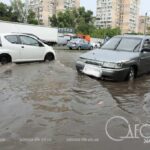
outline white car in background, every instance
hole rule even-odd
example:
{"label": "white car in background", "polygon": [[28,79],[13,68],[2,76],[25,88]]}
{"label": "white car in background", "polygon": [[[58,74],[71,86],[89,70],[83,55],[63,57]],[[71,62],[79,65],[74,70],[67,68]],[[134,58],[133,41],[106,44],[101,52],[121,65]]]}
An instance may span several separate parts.
{"label": "white car in background", "polygon": [[1,64],[5,64],[11,62],[22,62],[41,61],[50,61],[54,60],[56,56],[54,51],[53,48],[45,44],[41,41],[31,36],[25,34],[21,34],[9,33],[7,34],[0,34],[0,60]]}
{"label": "white car in background", "polygon": [[102,44],[101,42],[91,42],[91,44],[93,47],[94,48],[100,48]]}

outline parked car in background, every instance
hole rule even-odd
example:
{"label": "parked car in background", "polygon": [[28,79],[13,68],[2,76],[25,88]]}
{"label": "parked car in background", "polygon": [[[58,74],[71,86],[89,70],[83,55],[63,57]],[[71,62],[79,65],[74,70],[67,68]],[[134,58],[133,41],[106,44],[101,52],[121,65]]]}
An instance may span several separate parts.
{"label": "parked car in background", "polygon": [[21,34],[9,33],[7,34],[0,34],[0,61],[3,65],[4,64],[11,62],[20,62],[39,61],[50,61],[55,59],[55,53],[52,47],[49,46],[45,44],[41,41],[36,38],[33,37],[25,34]]}
{"label": "parked car in background", "polygon": [[145,73],[150,72],[150,36],[143,36],[129,35],[126,35],[122,36],[118,36],[114,37],[105,43],[101,48],[102,49],[97,49],[86,53],[80,56],[76,63],[76,67],[78,71],[90,76],[93,76],[99,78],[103,78],[117,80],[132,80],[138,76]]}
{"label": "parked car in background", "polygon": [[58,36],[58,40],[57,45],[60,46],[66,46],[68,42],[68,39],[63,36]]}
{"label": "parked car in background", "polygon": [[91,42],[91,44],[93,47],[94,48],[100,48],[102,44],[101,42]]}
{"label": "parked car in background", "polygon": [[83,39],[78,38],[76,39],[72,39],[72,40],[68,42],[67,47],[71,50],[72,49],[74,49],[83,50],[81,49],[86,50],[92,50],[93,49],[93,45],[92,47],[91,43],[88,42]]}

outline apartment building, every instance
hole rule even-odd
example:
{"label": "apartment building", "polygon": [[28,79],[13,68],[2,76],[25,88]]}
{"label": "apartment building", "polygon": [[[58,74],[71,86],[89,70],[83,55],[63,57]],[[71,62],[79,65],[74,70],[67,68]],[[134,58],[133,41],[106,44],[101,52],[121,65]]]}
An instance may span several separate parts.
{"label": "apartment building", "polygon": [[80,0],[57,0],[56,9],[57,14],[58,12],[63,11],[67,9],[74,8],[79,8],[80,6]]}
{"label": "apartment building", "polygon": [[[148,15],[145,19],[145,16],[139,16],[139,22],[138,31],[139,33],[143,33],[143,35],[145,31],[147,34],[150,34],[150,18]],[[146,23],[145,21],[146,18]]]}
{"label": "apartment building", "polygon": [[32,9],[36,14],[37,18],[41,24],[48,25],[49,25],[49,17],[50,17],[60,11],[64,11],[65,9],[76,8],[80,7],[80,0],[30,0],[29,5],[29,9]]}
{"label": "apartment building", "polygon": [[111,27],[113,28],[118,27],[121,29],[122,33],[125,33],[138,32],[138,26],[139,14],[139,10],[140,0],[97,0],[97,11],[96,22],[96,26],[99,27],[104,28]]}

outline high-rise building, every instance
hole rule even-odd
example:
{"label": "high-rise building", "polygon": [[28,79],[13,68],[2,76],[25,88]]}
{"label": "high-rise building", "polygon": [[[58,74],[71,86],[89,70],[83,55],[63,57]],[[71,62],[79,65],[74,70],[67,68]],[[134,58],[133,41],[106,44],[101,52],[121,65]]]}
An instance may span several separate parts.
{"label": "high-rise building", "polygon": [[139,16],[139,21],[138,32],[144,34],[144,33],[149,34],[150,32],[150,17],[149,16],[145,17],[146,16]]}
{"label": "high-rise building", "polygon": [[51,17],[54,13],[55,15],[56,9],[56,3],[55,1],[57,0],[30,0],[29,9],[32,9],[36,14],[36,16],[38,20],[41,24],[48,25],[49,25],[49,17]]}
{"label": "high-rise building", "polygon": [[45,25],[49,25],[49,17],[50,17],[60,11],[64,11],[65,9],[76,8],[80,7],[80,0],[30,0],[29,7],[29,9],[32,9],[36,14],[36,16],[40,23],[44,24]]}
{"label": "high-rise building", "polygon": [[102,28],[112,27],[113,28],[118,27],[121,29],[122,33],[125,33],[138,32],[139,8],[140,0],[97,0],[97,11],[96,22],[96,26]]}
{"label": "high-rise building", "polygon": [[79,8],[80,6],[80,0],[57,0],[56,7],[56,11],[58,12],[63,11],[67,9],[74,8]]}

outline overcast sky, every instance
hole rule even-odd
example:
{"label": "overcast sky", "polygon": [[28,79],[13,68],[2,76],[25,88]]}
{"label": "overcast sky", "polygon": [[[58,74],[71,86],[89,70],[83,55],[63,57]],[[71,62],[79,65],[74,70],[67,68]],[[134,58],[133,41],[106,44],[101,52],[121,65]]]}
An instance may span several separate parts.
{"label": "overcast sky", "polygon": [[[87,9],[91,10],[95,13],[93,14],[96,14],[96,0],[80,0],[81,2],[81,6],[83,6]],[[141,0],[140,9],[140,14],[143,14],[141,15],[145,14],[146,11],[150,10],[150,0]]]}
{"label": "overcast sky", "polygon": [[[91,10],[94,12],[94,16],[96,13],[96,0],[80,0],[81,2],[81,6],[84,6],[86,9]],[[150,1],[148,0],[141,0],[140,10],[140,14],[144,15],[146,11],[149,11],[150,9]],[[1,1],[7,3],[9,3],[10,0],[0,0]]]}

